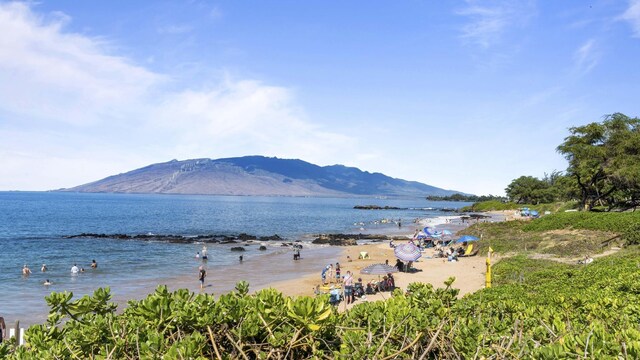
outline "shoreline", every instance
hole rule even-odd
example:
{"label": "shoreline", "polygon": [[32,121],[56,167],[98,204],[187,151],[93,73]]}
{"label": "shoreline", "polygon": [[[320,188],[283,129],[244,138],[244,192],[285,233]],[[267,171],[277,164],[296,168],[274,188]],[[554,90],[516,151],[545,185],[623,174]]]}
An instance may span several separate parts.
{"label": "shoreline", "polygon": [[[227,265],[209,267],[203,292],[219,295],[233,291],[238,281],[246,281],[250,284],[250,294],[265,288],[273,288],[288,296],[314,296],[314,287],[320,283],[320,272],[327,264],[340,262],[343,276],[349,269],[354,275],[354,279],[362,278],[365,283],[370,280],[378,280],[377,276],[363,275],[359,273],[362,268],[375,263],[383,263],[387,259],[392,266],[396,259],[387,241],[373,241],[345,247],[324,245],[305,246],[301,253],[302,259],[294,262],[291,248],[287,247],[256,257],[244,255],[245,261]],[[410,282],[430,283],[436,287],[444,287],[443,282],[451,276],[457,277],[452,287],[460,288],[460,296],[484,288],[484,257],[465,258],[455,263],[442,262],[442,259],[428,259],[433,253],[433,249],[427,249],[420,260],[414,263],[414,267],[422,271],[415,273],[395,273],[396,286],[405,289]],[[197,294],[201,292],[197,277],[197,268],[203,262],[193,261],[193,275],[164,276],[160,274],[151,281],[142,281],[129,288],[116,290],[112,289],[112,302],[116,303],[120,312],[125,308],[129,300],[140,300],[153,293],[158,285],[166,285],[170,291],[184,288]],[[426,224],[440,230],[446,228],[455,233],[471,224],[461,222],[460,216],[445,215],[432,218],[421,218],[400,228],[389,227],[383,230],[379,228],[373,231],[384,235],[411,238],[415,229],[422,229]],[[24,327],[45,322],[50,308],[46,307],[46,311],[32,314],[29,318],[18,319]],[[367,301],[383,300],[391,296],[390,292],[367,296]],[[358,260],[358,255],[362,250],[369,253],[370,259]],[[344,301],[339,308],[344,309]]]}

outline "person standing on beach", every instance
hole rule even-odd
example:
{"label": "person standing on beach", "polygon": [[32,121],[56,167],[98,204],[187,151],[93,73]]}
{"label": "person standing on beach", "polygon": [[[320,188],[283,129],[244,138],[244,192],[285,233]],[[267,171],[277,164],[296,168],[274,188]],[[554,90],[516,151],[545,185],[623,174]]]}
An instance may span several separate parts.
{"label": "person standing on beach", "polygon": [[327,282],[327,274],[332,266],[333,265],[329,264],[322,270],[321,275],[322,285],[325,285]]}
{"label": "person standing on beach", "polygon": [[349,304],[353,302],[353,282],[354,284],[353,277],[351,271],[347,271],[347,272],[344,278],[344,293],[346,304]]}
{"label": "person standing on beach", "polygon": [[339,262],[337,262],[335,266],[336,282],[338,284],[342,283],[341,282],[341,270]]}
{"label": "person standing on beach", "polygon": [[204,287],[204,282],[206,275],[206,271],[203,266],[200,266],[199,269],[199,273],[200,289],[202,290]]}

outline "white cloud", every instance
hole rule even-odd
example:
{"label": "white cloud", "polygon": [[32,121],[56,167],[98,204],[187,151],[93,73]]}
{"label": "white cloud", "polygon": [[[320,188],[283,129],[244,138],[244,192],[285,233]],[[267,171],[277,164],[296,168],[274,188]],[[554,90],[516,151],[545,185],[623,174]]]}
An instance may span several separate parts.
{"label": "white cloud", "polygon": [[333,163],[335,158],[346,159],[345,154],[356,157],[356,139],[328,131],[312,123],[296,104],[294,94],[285,87],[269,85],[252,79],[237,79],[230,75],[221,80],[198,79],[198,84],[188,89],[177,89],[170,76],[154,72],[123,57],[112,54],[107,41],[65,31],[65,27],[72,19],[60,12],[48,18],[36,14],[27,3],[0,3],[0,70],[0,140],[0,157],[4,158],[0,171],[0,189],[39,190],[72,186],[155,162],[179,158],[238,156],[252,154],[299,158],[321,164]]}
{"label": "white cloud", "polygon": [[640,0],[629,0],[629,6],[625,12],[620,18],[629,22],[634,32],[634,37],[640,38]]}
{"label": "white cloud", "polygon": [[523,25],[533,13],[534,7],[530,1],[522,1],[518,2],[498,0],[499,1],[488,1],[466,0],[467,6],[457,11],[458,15],[467,17],[471,20],[462,28],[462,37],[486,49],[494,45],[500,41],[506,31],[514,27]]}
{"label": "white cloud", "polygon": [[600,57],[599,51],[598,50],[594,39],[589,39],[582,45],[578,48],[574,54],[575,64],[574,72],[579,75],[583,75],[589,72],[598,64]]}

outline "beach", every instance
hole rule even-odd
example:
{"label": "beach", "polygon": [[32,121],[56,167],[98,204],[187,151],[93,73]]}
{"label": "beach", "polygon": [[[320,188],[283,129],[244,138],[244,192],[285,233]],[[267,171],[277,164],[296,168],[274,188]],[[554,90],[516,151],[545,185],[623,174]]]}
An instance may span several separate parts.
{"label": "beach", "polygon": [[[411,266],[418,271],[410,273],[400,272],[394,273],[396,287],[405,290],[410,283],[428,283],[437,288],[445,286],[444,282],[451,277],[455,277],[455,281],[452,286],[460,290],[459,297],[476,291],[485,287],[486,260],[485,256],[477,256],[462,258],[455,262],[450,262],[442,258],[433,258],[434,248],[424,250],[422,257]],[[361,277],[363,285],[372,280],[379,281],[379,276],[359,273],[364,268],[372,264],[383,263],[388,260],[389,264],[393,266],[397,260],[388,242],[374,242],[341,248],[341,252],[334,257],[324,259],[324,265],[340,263],[342,277],[348,271],[352,272],[354,281]],[[313,273],[303,272],[295,279],[274,282],[257,288],[256,290],[271,287],[291,296],[313,296],[316,286],[321,285],[321,272],[324,266],[318,266]],[[468,222],[462,223],[459,216],[449,216],[432,219],[422,219],[412,227],[408,226],[402,231],[395,230],[395,236],[404,236],[409,240],[416,229],[420,229],[427,225],[432,226],[439,230],[448,229],[455,233],[469,226]],[[354,304],[347,306],[344,301],[339,305],[339,309],[343,310],[361,302],[383,300],[391,296],[391,292],[380,292],[358,299]],[[502,212],[490,213],[490,221],[504,221],[506,215]],[[360,252],[366,252],[369,257],[365,259],[359,259]],[[328,286],[339,287],[335,280]],[[395,240],[394,244],[401,244],[401,240]]]}

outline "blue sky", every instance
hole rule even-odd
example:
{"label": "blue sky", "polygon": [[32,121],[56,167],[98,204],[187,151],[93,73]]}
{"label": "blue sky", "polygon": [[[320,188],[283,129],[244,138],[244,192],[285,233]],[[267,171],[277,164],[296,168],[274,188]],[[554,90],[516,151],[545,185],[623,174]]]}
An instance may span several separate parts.
{"label": "blue sky", "polygon": [[449,189],[479,194],[502,194],[511,180],[522,175],[539,176],[566,168],[566,162],[555,150],[571,127],[602,120],[603,115],[619,112],[640,117],[640,0],[624,1],[411,1],[90,1],[0,2],[0,190],[44,190],[73,186],[154,163],[174,159],[234,157],[254,154],[306,160],[321,165],[342,164]]}

